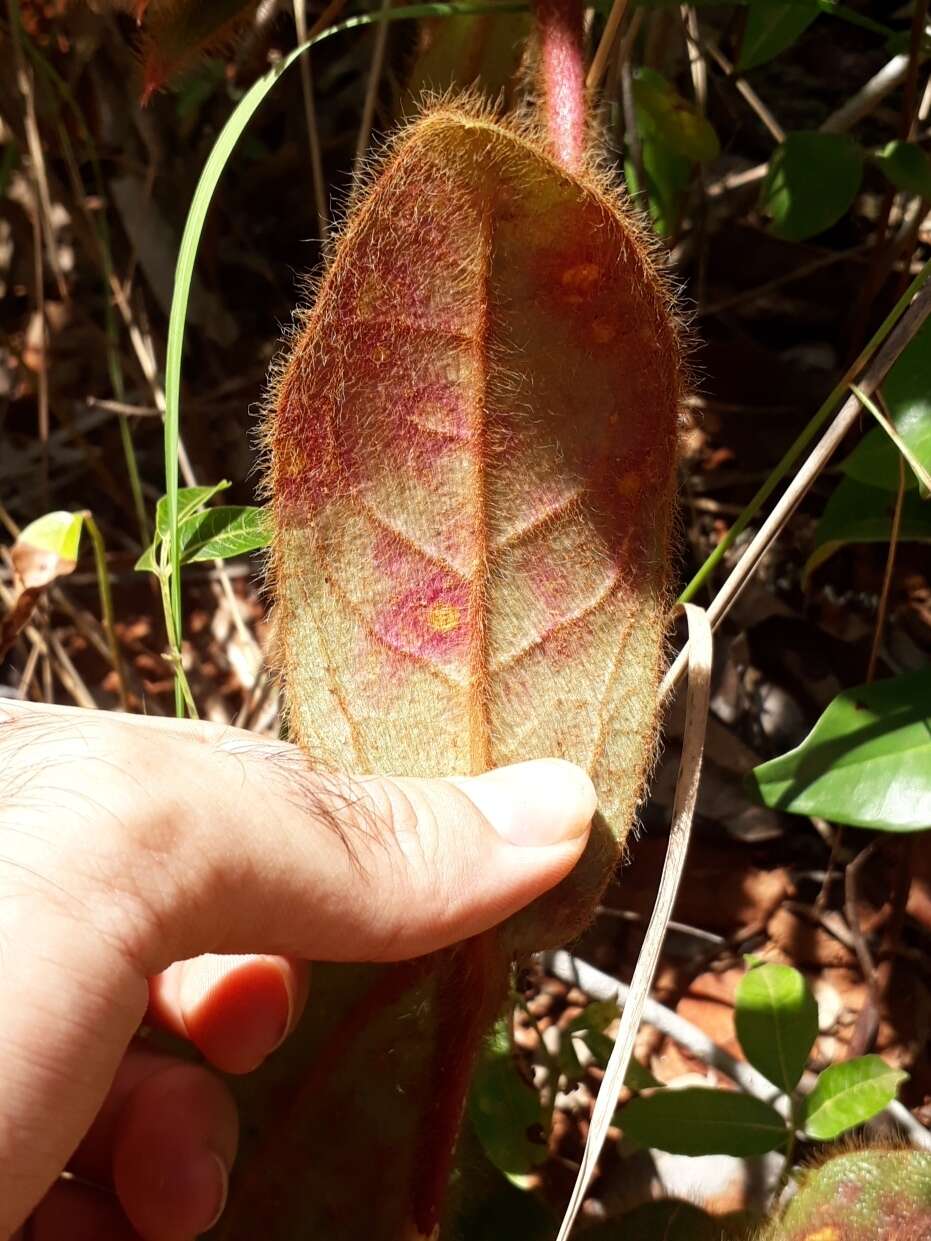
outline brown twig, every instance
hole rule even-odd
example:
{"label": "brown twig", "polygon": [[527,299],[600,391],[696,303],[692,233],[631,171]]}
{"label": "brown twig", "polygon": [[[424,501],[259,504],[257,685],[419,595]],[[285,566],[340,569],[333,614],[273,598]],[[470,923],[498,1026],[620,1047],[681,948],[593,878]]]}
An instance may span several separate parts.
{"label": "brown twig", "polygon": [[878,604],[874,633],[869,659],[866,677],[867,684],[873,681],[879,656],[885,626],[903,510],[906,486],[906,468],[904,459],[899,452],[897,456],[899,475],[898,484],[883,582]]}
{"label": "brown twig", "polygon": [[879,1007],[880,997],[875,964],[861,925],[858,906],[860,873],[868,861],[874,856],[879,842],[875,839],[848,864],[845,874],[845,916],[851,935],[853,944],[868,991],[867,1000],[859,1014],[847,1053],[848,1060],[862,1055],[872,1047],[879,1027]]}

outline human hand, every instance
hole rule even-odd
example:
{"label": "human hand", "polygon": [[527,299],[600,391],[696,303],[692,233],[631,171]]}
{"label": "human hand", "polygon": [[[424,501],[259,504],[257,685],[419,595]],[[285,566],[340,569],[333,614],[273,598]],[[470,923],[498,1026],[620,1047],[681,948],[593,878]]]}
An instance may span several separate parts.
{"label": "human hand", "polygon": [[225,1085],[207,1069],[154,1052],[134,1037],[143,1019],[188,1037],[219,1070],[240,1074],[258,1066],[294,1027],[309,991],[309,959],[383,961],[410,958],[481,933],[563,879],[583,852],[595,803],[594,789],[582,770],[560,760],[540,760],[457,781],[322,776],[296,748],[229,728],[0,701],[0,1236],[33,1241],[186,1241],[209,1228],[222,1210],[237,1143],[236,1111]]}

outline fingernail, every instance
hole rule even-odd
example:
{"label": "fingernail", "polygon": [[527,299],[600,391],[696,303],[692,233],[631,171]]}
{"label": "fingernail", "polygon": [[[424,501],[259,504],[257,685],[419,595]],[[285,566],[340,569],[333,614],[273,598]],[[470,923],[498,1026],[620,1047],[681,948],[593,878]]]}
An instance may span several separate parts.
{"label": "fingernail", "polygon": [[560,759],[540,759],[500,768],[476,777],[456,781],[501,837],[513,844],[521,846],[548,846],[587,835],[597,804],[597,797],[591,780],[580,767]]}
{"label": "fingernail", "polygon": [[213,1196],[212,1201],[216,1203],[214,1213],[200,1231],[207,1232],[217,1224],[226,1206],[229,1187],[229,1173],[226,1165],[219,1155],[212,1151],[205,1151],[202,1158],[198,1161],[196,1175],[205,1185],[205,1197],[208,1190]]}
{"label": "fingernail", "polygon": [[226,1072],[240,1074],[253,1071],[282,1043],[291,1025],[294,1001],[290,986],[276,959],[250,956],[205,956],[186,963],[181,985],[181,1003],[189,1036],[215,1066]]}

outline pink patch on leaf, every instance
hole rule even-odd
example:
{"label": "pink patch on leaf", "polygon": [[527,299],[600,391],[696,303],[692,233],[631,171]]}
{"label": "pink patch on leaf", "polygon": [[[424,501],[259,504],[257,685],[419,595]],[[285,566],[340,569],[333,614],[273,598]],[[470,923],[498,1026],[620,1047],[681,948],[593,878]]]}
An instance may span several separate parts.
{"label": "pink patch on leaf", "polygon": [[469,594],[467,584],[443,570],[435,570],[424,576],[420,582],[398,592],[386,609],[374,618],[375,627],[380,637],[396,649],[415,656],[445,663],[456,662],[467,653],[469,634]]}

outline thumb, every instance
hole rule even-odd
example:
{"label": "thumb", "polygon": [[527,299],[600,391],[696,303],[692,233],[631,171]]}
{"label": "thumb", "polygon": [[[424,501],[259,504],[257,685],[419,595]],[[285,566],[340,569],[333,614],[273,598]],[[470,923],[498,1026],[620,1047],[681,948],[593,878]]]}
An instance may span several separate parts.
{"label": "thumb", "polygon": [[316,771],[300,750],[227,731],[219,736],[206,733],[199,748],[180,732],[172,736],[162,760],[171,771],[187,767],[187,810],[169,850],[146,850],[132,862],[138,885],[153,861],[159,872],[146,887],[159,935],[136,951],[154,968],[202,952],[271,952],[320,960],[389,960],[416,956],[478,934],[512,914],[558,882],[570,871],[585,848],[596,797],[587,775],[562,760],[539,760],[506,767],[477,777],[446,780],[335,775]]}

